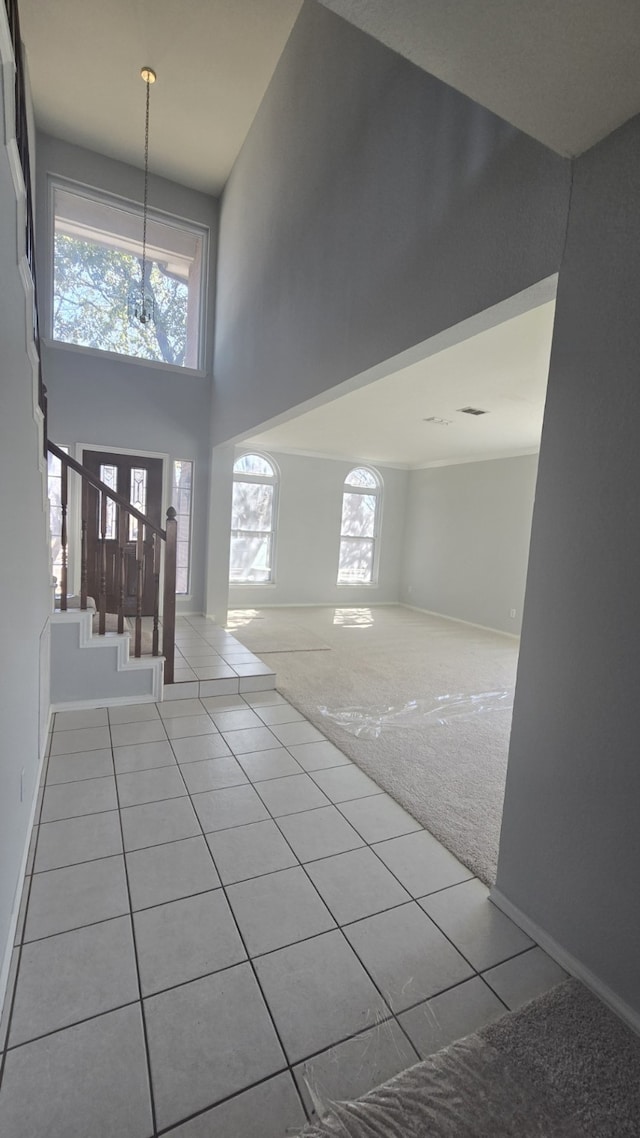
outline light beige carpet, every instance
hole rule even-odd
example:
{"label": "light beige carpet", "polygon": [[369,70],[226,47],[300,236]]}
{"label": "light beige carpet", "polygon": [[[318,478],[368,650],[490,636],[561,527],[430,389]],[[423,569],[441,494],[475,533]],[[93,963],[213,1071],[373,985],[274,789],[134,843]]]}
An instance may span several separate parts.
{"label": "light beige carpet", "polygon": [[[284,645],[294,623],[300,628],[300,639],[315,637],[330,646],[330,651],[277,651],[259,654],[277,671],[277,689],[343,751],[410,812],[486,883],[492,883],[495,877],[517,659],[518,642],[513,638],[396,606],[365,609],[301,608],[269,611],[268,620],[274,649],[278,622],[282,623]],[[232,631],[240,641],[248,645],[264,611]],[[364,726],[365,731],[358,736],[352,732]]]}

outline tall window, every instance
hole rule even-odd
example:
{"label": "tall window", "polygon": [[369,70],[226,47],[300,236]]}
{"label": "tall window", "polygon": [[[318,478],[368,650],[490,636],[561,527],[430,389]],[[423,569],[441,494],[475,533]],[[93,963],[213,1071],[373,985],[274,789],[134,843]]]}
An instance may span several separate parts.
{"label": "tall window", "polygon": [[345,481],[343,491],[338,583],[345,585],[373,583],[374,578],[376,546],[379,520],[381,495],[381,479],[372,470],[359,466],[350,471]]}
{"label": "tall window", "polygon": [[53,189],[54,229],[54,265],[52,331],[54,340],[154,361],[195,368],[199,366],[199,337],[202,271],[206,231],[150,214],[147,227],[147,256],[145,274],[145,295],[153,301],[154,319],[142,326],[132,315],[132,309],[141,292],[142,254],[142,216],[139,206],[57,185]]}
{"label": "tall window", "polygon": [[173,478],[172,501],[177,517],[176,594],[181,595],[189,594],[190,580],[190,562],[193,462],[185,460],[176,460],[173,464]]}
{"label": "tall window", "polygon": [[256,454],[245,454],[236,461],[234,468],[230,565],[230,583],[269,583],[273,581],[274,547],[276,518],[277,478],[274,466],[263,456]]}

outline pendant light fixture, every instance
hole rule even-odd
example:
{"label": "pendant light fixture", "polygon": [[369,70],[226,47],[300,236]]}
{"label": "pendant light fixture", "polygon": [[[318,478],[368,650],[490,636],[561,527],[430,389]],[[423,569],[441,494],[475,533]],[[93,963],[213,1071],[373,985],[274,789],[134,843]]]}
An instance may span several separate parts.
{"label": "pendant light fixture", "polygon": [[142,67],[140,74],[146,85],[146,103],[144,157],[143,235],[142,246],[141,275],[140,285],[132,297],[131,312],[134,323],[145,326],[154,320],[154,299],[152,293],[148,291],[147,272],[147,233],[148,211],[148,172],[150,93],[151,85],[156,82],[156,74],[154,70],[148,67]]}

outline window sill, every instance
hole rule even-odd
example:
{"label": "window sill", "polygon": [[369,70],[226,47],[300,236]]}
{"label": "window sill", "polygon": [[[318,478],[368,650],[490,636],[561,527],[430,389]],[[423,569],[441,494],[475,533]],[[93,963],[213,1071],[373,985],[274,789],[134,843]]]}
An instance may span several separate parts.
{"label": "window sill", "polygon": [[96,349],[53,339],[44,336],[41,341],[47,349],[62,350],[107,360],[115,361],[125,364],[141,365],[145,367],[176,374],[185,375],[200,378],[206,378],[208,374],[205,370],[185,367],[160,361],[154,361],[100,349]]}

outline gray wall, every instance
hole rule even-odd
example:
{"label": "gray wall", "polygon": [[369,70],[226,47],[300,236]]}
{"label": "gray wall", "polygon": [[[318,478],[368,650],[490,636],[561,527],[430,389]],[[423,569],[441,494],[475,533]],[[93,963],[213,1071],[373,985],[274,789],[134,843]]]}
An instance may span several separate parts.
{"label": "gray wall", "polygon": [[408,471],[378,466],[383,484],[378,576],[377,583],[369,586],[337,586],[337,578],[343,484],[348,473],[357,463],[269,451],[280,473],[275,573],[275,584],[267,586],[232,586],[229,590],[229,607],[300,604],[364,605],[378,603],[398,602]]}
{"label": "gray wall", "polygon": [[[5,524],[8,528],[0,561],[0,641],[3,663],[0,690],[0,1003],[9,955],[8,938],[12,914],[18,902],[19,877],[28,837],[28,826],[37,789],[37,779],[42,733],[49,705],[47,655],[48,616],[52,602],[41,455],[41,433],[34,417],[34,368],[26,350],[31,338],[30,314],[16,259],[24,250],[24,214],[18,211],[7,146],[0,147],[0,279],[2,283],[0,314],[0,479],[5,491]],[[12,106],[4,108],[3,93],[12,90],[13,76],[10,66],[4,84],[0,75],[0,129],[7,127],[8,138],[12,137]],[[45,666],[40,670],[41,637]]]}
{"label": "gray wall", "polygon": [[568,197],[570,164],[320,6],[307,2],[292,33],[224,193],[221,218],[214,393],[214,442],[223,442],[555,273],[559,265]]}
{"label": "gray wall", "polygon": [[640,388],[640,325],[638,302],[640,295],[640,119],[635,119],[576,161],[566,252],[560,272],[545,421],[542,439],[497,883],[503,894],[589,969],[640,1017],[640,817],[640,734],[637,710],[640,675],[640,527],[638,523]]}
{"label": "gray wall", "polygon": [[[511,458],[417,470],[410,472],[409,481],[401,599],[406,603],[438,613],[516,634],[520,632],[537,465],[536,455]],[[511,608],[516,610],[515,620],[509,616]]]}
{"label": "gray wall", "polygon": [[[159,178],[151,178],[149,200],[154,207],[210,228],[207,361],[209,374],[199,375],[184,370],[152,365],[49,342],[43,346],[43,363],[49,395],[49,435],[59,445],[82,443],[125,449],[168,453],[172,459],[192,459],[195,464],[191,597],[177,603],[181,609],[203,611],[206,567],[206,542],[209,484],[211,368],[217,216],[216,200]],[[50,315],[50,275],[52,224],[48,214],[48,176],[57,175],[136,201],[140,198],[142,171],[42,134],[38,137],[38,230],[43,329],[48,330]]]}

